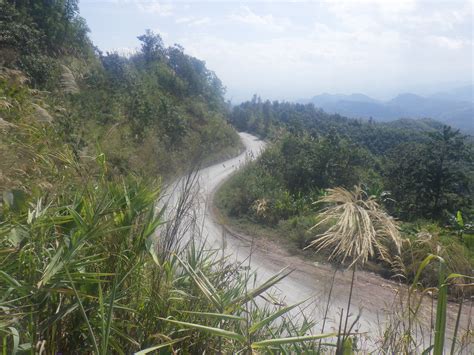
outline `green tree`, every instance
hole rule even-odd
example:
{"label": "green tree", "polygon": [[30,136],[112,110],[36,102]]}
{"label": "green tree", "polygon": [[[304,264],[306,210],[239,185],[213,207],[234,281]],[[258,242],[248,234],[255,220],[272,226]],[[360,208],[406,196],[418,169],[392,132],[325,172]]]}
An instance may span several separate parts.
{"label": "green tree", "polygon": [[457,130],[452,130],[451,127],[445,126],[442,132],[438,132],[430,134],[430,140],[427,146],[426,158],[429,159],[428,164],[428,184],[432,186],[432,214],[437,217],[445,208],[454,211],[455,203],[460,203],[464,206],[468,201],[455,200],[449,195],[454,194],[465,196],[469,194],[468,178],[465,164],[472,164],[472,152],[465,143],[465,137]]}
{"label": "green tree", "polygon": [[162,39],[160,35],[154,33],[150,30],[148,28],[144,34],[137,37],[142,43],[141,46],[142,53],[146,62],[149,63],[162,57],[164,52],[164,47]]}
{"label": "green tree", "polygon": [[470,190],[469,171],[472,171],[472,148],[466,141],[466,137],[459,132],[445,126],[442,131],[428,134],[428,140],[424,143],[403,143],[392,150],[388,157],[385,174],[387,187],[392,193],[398,205],[398,214],[406,219],[421,217],[440,219],[446,211],[453,213],[459,209],[467,208],[472,202],[470,198]]}

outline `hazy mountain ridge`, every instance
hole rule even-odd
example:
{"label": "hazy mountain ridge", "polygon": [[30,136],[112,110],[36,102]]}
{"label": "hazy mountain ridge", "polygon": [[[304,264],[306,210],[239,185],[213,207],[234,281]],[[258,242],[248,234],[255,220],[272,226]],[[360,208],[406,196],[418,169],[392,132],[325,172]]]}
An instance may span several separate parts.
{"label": "hazy mountain ridge", "polygon": [[451,90],[434,94],[426,97],[410,93],[403,93],[390,100],[386,101],[377,100],[363,94],[353,94],[349,95],[337,94],[332,95],[325,93],[306,100],[299,100],[303,103],[312,103],[316,106],[330,113],[337,113],[346,116],[356,118],[372,118],[379,121],[390,121],[401,118],[432,118],[457,128],[461,129],[467,133],[474,134],[474,115],[473,86],[469,85]]}
{"label": "hazy mountain ridge", "polygon": [[458,101],[467,101],[474,102],[474,85],[467,85],[459,87],[446,91],[440,92],[430,95],[431,98],[435,98],[447,100]]}

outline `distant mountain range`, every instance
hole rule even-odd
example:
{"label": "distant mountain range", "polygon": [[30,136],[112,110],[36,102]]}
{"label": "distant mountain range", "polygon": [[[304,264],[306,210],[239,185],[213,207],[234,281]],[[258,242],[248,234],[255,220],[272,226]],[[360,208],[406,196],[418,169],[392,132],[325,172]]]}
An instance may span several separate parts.
{"label": "distant mountain range", "polygon": [[474,135],[474,85],[466,86],[447,91],[434,94],[426,97],[408,93],[401,94],[390,100],[386,101],[377,100],[366,95],[357,93],[349,95],[337,94],[329,94],[325,93],[306,100],[299,100],[300,103],[311,103],[329,113],[338,113],[344,116],[356,118],[372,118],[378,121],[390,121],[401,118],[431,118]]}

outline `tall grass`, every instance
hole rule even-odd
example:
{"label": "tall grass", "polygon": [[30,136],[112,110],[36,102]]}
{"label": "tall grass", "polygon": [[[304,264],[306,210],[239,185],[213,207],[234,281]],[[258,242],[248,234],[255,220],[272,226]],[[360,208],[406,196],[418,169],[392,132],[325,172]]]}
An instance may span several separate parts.
{"label": "tall grass", "polygon": [[[351,302],[357,265],[362,265],[377,252],[380,259],[391,262],[405,279],[407,273],[402,258],[399,254],[402,241],[397,223],[382,209],[373,198],[368,196],[359,186],[353,191],[348,191],[342,188],[328,189],[326,195],[317,202],[327,204],[318,216],[319,221],[313,228],[326,228],[309,246],[318,249],[331,249],[331,257],[339,258],[343,262],[349,259],[352,272],[347,308],[341,311],[337,343],[336,354],[343,354],[350,346],[350,333],[355,321],[349,326]],[[448,286],[462,287],[472,285],[464,283],[472,277],[458,274],[446,274],[447,266],[446,261],[439,255],[429,254],[419,264],[412,284],[406,292],[402,289],[396,305],[389,313],[389,320],[383,327],[382,340],[378,350],[384,353],[424,353],[443,354],[446,349]],[[431,262],[435,260],[439,262],[438,275],[438,287],[423,289],[419,283],[423,272]],[[423,316],[424,307],[428,293],[437,295],[435,318],[430,320],[433,325],[431,331],[426,331],[426,320]],[[462,301],[460,304],[451,346],[451,352],[455,353],[461,313]],[[398,254],[390,257],[390,250],[395,250]],[[450,285],[453,279],[458,280],[457,285]],[[386,245],[387,240],[391,242],[394,248]],[[471,332],[469,328],[465,330],[468,337]],[[463,349],[462,343],[458,348]],[[432,305],[432,319],[434,313]]]}
{"label": "tall grass", "polygon": [[360,186],[356,186],[352,192],[340,187],[327,190],[326,195],[319,199],[317,203],[327,204],[319,215],[319,222],[310,229],[329,225],[325,232],[316,236],[308,247],[315,247],[319,250],[324,249],[332,250],[330,258],[340,257],[344,263],[349,258],[351,265],[364,264],[377,253],[382,260],[390,260],[389,243],[394,246],[396,252],[400,253],[401,240],[397,223],[379,205],[374,197],[368,195]]}
{"label": "tall grass", "polygon": [[[446,354],[449,348],[451,354],[467,354],[472,353],[472,326],[470,321],[465,322],[461,330],[460,323],[463,300],[460,301],[453,331],[448,331],[447,313],[448,309],[448,287],[472,287],[472,284],[464,283],[473,277],[457,274],[446,274],[446,261],[438,255],[430,254],[423,260],[419,264],[414,280],[408,289],[400,287],[398,297],[391,307],[389,317],[386,322],[381,328],[383,332],[380,337],[379,349],[384,353],[421,353]],[[428,265],[438,261],[438,287],[424,288],[420,283],[422,274],[428,270]],[[431,302],[431,310],[427,307]]]}
{"label": "tall grass", "polygon": [[[246,267],[227,262],[218,251],[208,250],[199,241],[199,221],[183,217],[192,213],[194,174],[185,179],[173,213],[164,214],[162,209],[156,210],[156,203],[162,193],[159,184],[135,176],[119,177],[111,175],[104,155],[91,159],[100,166],[88,171],[84,163],[66,152],[37,156],[43,162],[38,166],[42,177],[54,182],[58,166],[68,172],[69,179],[61,178],[62,184],[56,184],[48,193],[7,191],[0,210],[0,343],[3,353],[63,353],[126,354],[137,352],[142,354],[160,350],[187,353],[225,353],[261,351],[301,351],[313,347],[313,343],[332,334],[312,334],[313,323],[304,317],[297,321],[283,315],[298,309],[300,305],[285,306],[273,300],[271,288],[289,273],[285,270],[261,284],[255,284],[255,275]],[[184,233],[196,237],[184,242]]]}
{"label": "tall grass", "polygon": [[[360,186],[356,186],[352,192],[340,187],[326,190],[326,195],[322,197],[315,203],[326,204],[318,216],[318,221],[310,230],[323,227],[325,232],[317,235],[307,248],[315,247],[317,251],[327,249],[331,250],[330,258],[339,258],[342,263],[349,260],[352,273],[347,306],[345,313],[344,325],[340,324],[336,354],[343,354],[352,347],[349,334],[357,321],[358,317],[349,325],[352,298],[357,265],[364,265],[370,257],[374,257],[376,253],[383,260],[390,261],[390,255],[388,242],[395,246],[395,250],[399,253],[401,241],[397,223],[379,206],[374,197],[368,195]],[[342,309],[341,314],[341,322],[343,313]]]}
{"label": "tall grass", "polygon": [[[7,202],[3,207],[0,234],[2,238],[0,257],[2,285],[2,319],[10,327],[17,329],[24,346],[34,347],[38,342],[45,342],[49,352],[60,352],[80,347],[105,354],[110,346],[119,350],[137,342],[129,335],[135,332],[130,322],[136,317],[135,306],[148,301],[140,286],[143,276],[148,277],[146,267],[148,256],[146,243],[160,222],[154,215],[153,204],[159,193],[159,189],[149,189],[146,184],[136,179],[129,178],[118,181],[105,181],[89,183],[73,194],[66,192],[47,202],[40,197],[15,211]],[[108,342],[111,333],[115,341]]]}

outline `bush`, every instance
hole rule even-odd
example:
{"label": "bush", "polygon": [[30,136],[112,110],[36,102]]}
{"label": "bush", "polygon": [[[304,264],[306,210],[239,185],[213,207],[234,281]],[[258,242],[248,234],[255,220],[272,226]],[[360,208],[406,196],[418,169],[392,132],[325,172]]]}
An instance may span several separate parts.
{"label": "bush", "polygon": [[[467,275],[472,274],[472,266],[474,263],[474,253],[465,248],[460,238],[455,232],[451,232],[432,223],[418,222],[414,225],[405,224],[404,229],[404,233],[408,238],[403,245],[401,257],[403,273],[407,277],[407,281],[412,282],[414,278],[420,262],[430,254],[439,255],[446,261],[447,273],[457,273]],[[433,287],[437,285],[438,281],[435,266],[427,266],[426,272],[423,273],[420,282],[424,287]],[[466,295],[472,294],[473,288],[465,288]],[[454,288],[453,296],[460,294],[461,290]]]}

